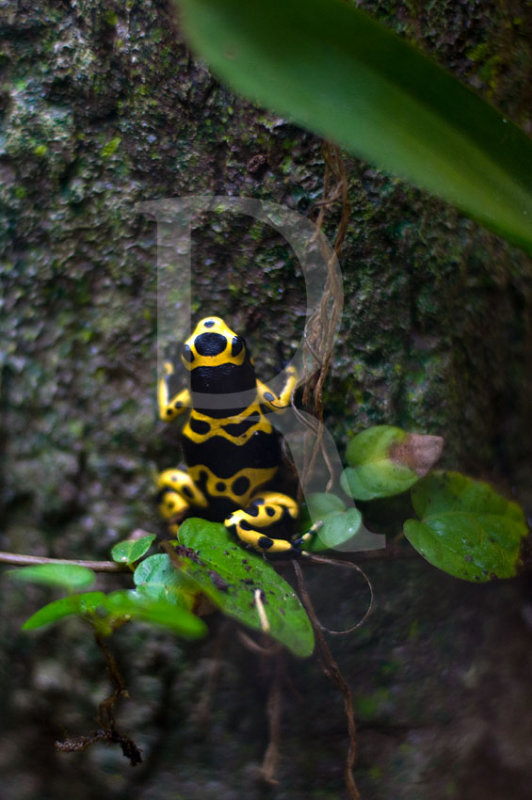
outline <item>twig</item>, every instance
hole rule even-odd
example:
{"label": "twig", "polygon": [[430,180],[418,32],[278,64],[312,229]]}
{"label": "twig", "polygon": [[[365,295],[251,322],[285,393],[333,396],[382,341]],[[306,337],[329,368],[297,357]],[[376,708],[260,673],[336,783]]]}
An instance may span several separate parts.
{"label": "twig", "polygon": [[[416,558],[419,558],[419,554],[411,547],[405,547],[392,543],[388,543],[386,547],[378,550],[356,551],[351,554],[346,552],[338,551],[341,555],[347,556],[351,555],[356,556],[357,562],[376,561],[389,561]],[[305,551],[305,568],[319,565],[319,559],[314,558],[314,554]],[[276,560],[276,564],[285,566],[293,564],[293,558],[285,559],[280,557]],[[338,562],[347,566],[354,563],[350,561],[350,557],[334,559]]]}
{"label": "twig", "polygon": [[344,699],[344,707],[347,723],[349,743],[345,767],[345,781],[351,800],[360,800],[360,796],[353,773],[354,766],[356,759],[356,727],[351,690],[344,678],[337,663],[331,653],[304,582],[302,570],[298,561],[294,559],[293,564],[302,601],[308,613],[313,626],[319,651],[319,656],[325,675],[339,687]]}
{"label": "twig", "polygon": [[[49,564],[56,565],[61,564],[75,566],[83,566],[96,572],[109,573],[119,573],[126,572],[131,573],[130,567],[126,564],[121,564],[110,561],[100,561],[54,558],[0,551],[0,564],[4,564],[18,567]],[[391,560],[418,557],[417,553],[412,549],[407,549],[392,543],[382,550],[367,551],[357,552],[357,560]]]}
{"label": "twig", "polygon": [[55,743],[56,750],[63,752],[77,752],[86,750],[89,746],[102,741],[108,744],[119,744],[124,756],[129,759],[131,767],[142,763],[142,754],[133,739],[120,732],[117,727],[114,712],[117,701],[122,697],[129,697],[124,679],[114,656],[108,647],[103,636],[95,632],[95,640],[103,655],[112,687],[112,693],[100,703],[98,711],[98,722],[101,728],[88,736],[71,737]]}
{"label": "twig", "polygon": [[263,604],[262,595],[263,593],[261,589],[256,589],[254,593],[254,601],[259,617],[261,626],[261,630],[267,634],[270,630],[270,623]]}
{"label": "twig", "polygon": [[82,566],[91,569],[96,572],[106,572],[111,573],[132,572],[127,564],[120,564],[110,561],[102,561],[63,559],[44,557],[0,551],[0,563],[17,566],[48,565],[46,564],[59,565]]}
{"label": "twig", "polygon": [[237,630],[237,634],[239,639],[246,649],[250,650],[260,656],[272,657],[277,655],[282,650],[282,646],[280,643],[276,642],[267,646],[263,646],[261,645],[241,630]]}

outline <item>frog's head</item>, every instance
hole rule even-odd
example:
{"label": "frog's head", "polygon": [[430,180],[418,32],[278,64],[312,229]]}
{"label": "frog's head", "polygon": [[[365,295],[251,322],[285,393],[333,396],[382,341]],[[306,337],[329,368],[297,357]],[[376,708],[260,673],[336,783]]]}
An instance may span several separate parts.
{"label": "frog's head", "polygon": [[206,317],[199,322],[191,335],[186,341],[183,348],[182,357],[183,364],[187,370],[192,371],[199,367],[215,367],[230,364],[240,366],[244,364],[247,355],[245,341],[242,337],[233,332],[220,317]]}
{"label": "frog's head", "polygon": [[237,392],[244,392],[254,389],[256,385],[254,368],[249,356],[244,338],[237,334],[219,317],[209,316],[200,321],[183,346],[182,361],[185,367],[191,374],[191,387],[193,392],[204,394],[233,394]]}

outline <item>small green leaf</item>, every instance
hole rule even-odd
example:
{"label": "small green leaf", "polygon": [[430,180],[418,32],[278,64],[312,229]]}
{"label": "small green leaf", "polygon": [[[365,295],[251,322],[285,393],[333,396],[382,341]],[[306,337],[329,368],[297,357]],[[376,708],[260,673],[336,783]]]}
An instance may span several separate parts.
{"label": "small green leaf", "polygon": [[346,450],[346,459],[350,466],[345,469],[341,477],[342,488],[353,498],[364,501],[400,494],[413,486],[430,468],[440,455],[443,444],[443,438],[435,436],[424,436],[417,434],[410,434],[396,427],[383,425],[369,428],[351,439]]}
{"label": "small green leaf", "polygon": [[407,520],[404,526],[405,536],[416,550],[433,565],[457,577],[472,581],[487,581],[497,578],[508,578],[516,575],[521,564],[521,547],[528,534],[528,529],[522,509],[515,503],[507,500],[492,489],[488,484],[473,480],[457,472],[441,472],[432,474],[421,480],[412,491],[413,506],[421,520]]}
{"label": "small green leaf", "polygon": [[359,510],[355,508],[351,508],[344,511],[335,511],[323,517],[323,524],[317,533],[303,549],[307,551],[316,553],[328,549],[340,549],[357,534],[362,523],[362,516]]}
{"label": "small green leaf", "polygon": [[87,588],[93,584],[95,580],[95,573],[90,569],[83,566],[58,563],[60,564],[45,564],[25,567],[14,570],[10,570],[8,574],[17,580],[62,588],[71,591]]}
{"label": "small green leaf", "polygon": [[306,499],[308,513],[305,517],[302,533],[306,532],[311,524],[322,522],[322,526],[309,542],[302,549],[315,553],[328,549],[337,549],[353,538],[359,530],[362,520],[360,512],[354,507],[347,509],[343,500],[333,493],[311,493]]}
{"label": "small green leaf", "polygon": [[187,581],[186,576],[176,570],[171,563],[168,554],[156,554],[145,559],[136,567],[134,574],[134,582],[138,592],[142,595],[153,600],[164,600],[172,604],[189,608],[193,605],[195,593],[189,581]]}
{"label": "small green leaf", "polygon": [[345,502],[339,497],[332,493],[317,493],[310,493],[306,499],[308,508],[310,515],[313,520],[318,520],[331,513],[345,510]]}
{"label": "small green leaf", "polygon": [[23,630],[33,630],[58,621],[68,616],[92,614],[105,600],[106,595],[102,592],[92,592],[72,596],[59,599],[48,604],[40,609],[27,620],[22,627]]}
{"label": "small green leaf", "polygon": [[153,533],[137,539],[126,539],[114,545],[111,551],[111,557],[115,562],[120,563],[133,564],[141,559],[149,549],[156,537]]}
{"label": "small green leaf", "polygon": [[333,141],[351,152],[444,198],[532,253],[532,142],[526,134],[436,63],[350,2],[334,0],[174,0],[181,11],[182,26],[190,42],[218,76],[243,95]]}
{"label": "small green leaf", "polygon": [[269,626],[268,634],[282,643],[298,657],[308,657],[314,649],[314,635],[311,623],[298,597],[290,585],[279,576],[270,563],[260,555],[245,549],[235,542],[223,525],[189,517],[179,529],[179,545],[176,550],[176,561],[189,579],[193,579],[199,589],[227,615],[256,630],[265,630],[256,597],[258,592]]}

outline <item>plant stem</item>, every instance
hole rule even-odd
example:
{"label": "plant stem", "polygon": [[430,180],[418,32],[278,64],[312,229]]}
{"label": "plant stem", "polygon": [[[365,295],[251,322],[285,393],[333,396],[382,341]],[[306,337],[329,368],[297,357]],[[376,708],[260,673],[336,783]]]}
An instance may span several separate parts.
{"label": "plant stem", "polygon": [[360,800],[360,794],[353,774],[357,752],[356,725],[353,706],[351,690],[331,652],[323,633],[322,628],[305,585],[300,563],[294,559],[293,565],[302,601],[309,615],[314,631],[318,648],[318,656],[325,674],[340,690],[343,696],[349,743],[344,772],[345,781],[350,800]]}
{"label": "plant stem", "polygon": [[[112,561],[101,561],[53,558],[0,551],[0,563],[19,567],[46,564],[62,564],[80,566],[84,566],[96,572],[118,573],[131,571],[127,564],[119,564]],[[374,560],[393,560],[418,556],[415,551],[402,548],[392,543],[382,550],[362,552],[356,552],[357,560],[363,561]]]}
{"label": "plant stem", "polygon": [[24,566],[54,564],[63,564],[77,566],[84,566],[96,572],[107,572],[111,573],[130,572],[130,569],[127,564],[119,564],[112,561],[102,561],[62,559],[5,552],[0,551],[0,563],[16,566]]}

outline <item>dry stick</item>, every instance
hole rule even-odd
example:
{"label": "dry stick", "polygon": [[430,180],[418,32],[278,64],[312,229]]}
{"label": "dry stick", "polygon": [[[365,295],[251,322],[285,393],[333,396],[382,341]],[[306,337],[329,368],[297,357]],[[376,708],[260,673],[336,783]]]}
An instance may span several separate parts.
{"label": "dry stick", "polygon": [[[131,574],[131,568],[126,564],[120,564],[109,561],[100,561],[61,559],[6,552],[0,551],[0,564],[18,567],[38,565],[58,565],[81,566],[91,569],[95,572],[114,574],[127,573]],[[360,552],[358,558],[365,561],[370,560],[392,560],[419,557],[413,549],[406,549],[392,543],[387,545],[386,549]],[[312,559],[308,558],[306,562],[311,563]]]}
{"label": "dry stick", "polygon": [[264,633],[269,633],[270,629],[270,624],[264,605],[262,598],[263,592],[261,589],[256,589],[254,593],[254,601],[259,617],[261,629]]}
{"label": "dry stick", "polygon": [[81,566],[91,569],[96,572],[107,572],[111,573],[132,572],[127,564],[120,564],[110,561],[101,561],[62,559],[13,553],[0,551],[0,563],[16,566],[49,565],[58,565]]}
{"label": "dry stick", "polygon": [[55,748],[61,752],[79,752],[98,742],[103,741],[109,744],[116,743],[120,745],[123,755],[129,760],[132,767],[142,762],[142,755],[140,750],[131,738],[121,733],[117,728],[114,713],[115,706],[119,698],[129,696],[127,691],[125,682],[114,656],[107,646],[103,636],[95,631],[94,638],[104,657],[112,687],[112,693],[100,703],[98,710],[98,722],[101,728],[91,735],[68,738],[62,741],[55,741]]}
{"label": "dry stick", "polygon": [[122,696],[128,697],[125,681],[120,671],[114,655],[108,648],[104,638],[101,634],[95,632],[94,635],[95,640],[102,653],[106,663],[107,669],[113,690],[110,696],[103,700],[100,704],[98,718],[100,723],[103,728],[108,729],[113,733],[117,730],[114,715],[114,708],[118,699]]}
{"label": "dry stick", "polygon": [[244,646],[261,657],[275,658],[274,678],[271,684],[266,708],[269,725],[269,742],[263,760],[261,771],[262,779],[269,784],[274,785],[278,783],[274,777],[279,758],[280,729],[282,705],[282,674],[284,665],[283,656],[283,647],[279,642],[264,648],[244,632],[239,630],[238,636]]}
{"label": "dry stick", "polygon": [[344,699],[344,710],[346,716],[349,740],[349,744],[345,768],[345,781],[351,800],[360,800],[360,795],[353,774],[353,770],[356,759],[356,728],[351,691],[342,674],[332,654],[326,641],[309,595],[304,582],[301,567],[298,561],[294,559],[293,564],[302,601],[311,619],[319,649],[319,658],[326,676],[339,687]]}
{"label": "dry stick", "polygon": [[267,646],[263,646],[257,642],[241,630],[237,630],[237,635],[244,647],[260,656],[271,657],[282,651],[283,646],[279,643],[274,642],[274,643]]}

